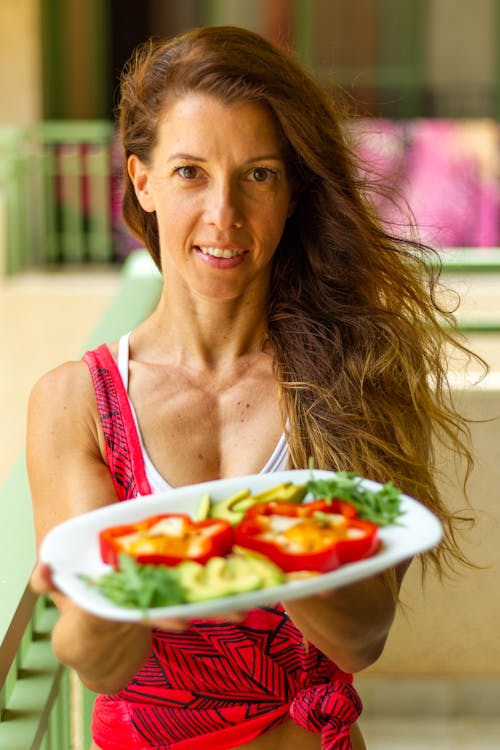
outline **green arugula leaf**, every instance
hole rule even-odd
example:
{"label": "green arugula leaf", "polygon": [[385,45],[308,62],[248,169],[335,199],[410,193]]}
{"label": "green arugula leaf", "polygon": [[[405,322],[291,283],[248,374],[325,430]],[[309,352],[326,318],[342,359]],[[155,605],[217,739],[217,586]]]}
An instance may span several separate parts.
{"label": "green arugula leaf", "polygon": [[175,569],[160,565],[143,565],[138,563],[130,556],[123,554],[119,558],[119,570],[109,572],[97,579],[93,579],[88,576],[80,576],[84,581],[119,606],[139,609],[144,612],[151,608],[175,605],[186,601]]}
{"label": "green arugula leaf", "polygon": [[316,479],[312,476],[308,483],[308,490],[316,500],[322,498],[329,500],[336,499],[347,501],[353,505],[361,519],[370,521],[380,526],[395,524],[402,513],[401,506],[401,499],[402,493],[389,481],[377,490],[371,490],[363,484],[363,478],[355,472],[338,472],[335,478],[321,479]]}

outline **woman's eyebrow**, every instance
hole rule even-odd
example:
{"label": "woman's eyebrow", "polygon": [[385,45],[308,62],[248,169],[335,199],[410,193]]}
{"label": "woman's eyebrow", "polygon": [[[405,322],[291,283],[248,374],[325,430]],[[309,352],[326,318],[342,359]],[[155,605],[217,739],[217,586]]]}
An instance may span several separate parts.
{"label": "woman's eyebrow", "polygon": [[[168,157],[167,161],[172,161],[180,159],[205,163],[209,160],[197,155],[184,152],[177,152]],[[246,164],[250,164],[255,162],[272,160],[275,161],[285,161],[282,155],[278,153],[272,153],[270,154],[257,155],[251,157],[244,162]]]}
{"label": "woman's eyebrow", "polygon": [[207,162],[207,159],[196,155],[182,152],[178,152],[171,155],[166,161],[170,161],[180,159],[191,161]]}
{"label": "woman's eyebrow", "polygon": [[254,162],[263,161],[268,161],[270,160],[283,162],[284,160],[283,156],[278,153],[268,154],[260,155],[250,158],[244,163],[249,164]]}

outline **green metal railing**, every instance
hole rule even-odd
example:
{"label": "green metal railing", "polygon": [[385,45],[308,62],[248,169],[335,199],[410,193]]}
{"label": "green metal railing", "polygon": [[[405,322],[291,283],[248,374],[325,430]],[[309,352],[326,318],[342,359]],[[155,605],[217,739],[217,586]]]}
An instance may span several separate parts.
{"label": "green metal railing", "polygon": [[34,266],[48,267],[56,263],[109,263],[113,261],[112,212],[112,146],[114,130],[113,123],[106,121],[46,121],[27,128],[0,128],[0,197],[2,213],[3,239],[6,250],[4,264],[6,274],[10,275]]}
{"label": "green metal railing", "polygon": [[33,527],[31,517],[31,502],[23,460],[20,459],[6,481],[0,488],[0,527],[2,531],[2,543],[0,549],[0,598],[2,602],[0,613],[0,748],[7,750],[59,750],[69,747],[69,702],[68,675],[57,662],[50,645],[50,635],[56,616],[54,608],[42,597],[38,599],[27,587],[28,578],[35,559]]}

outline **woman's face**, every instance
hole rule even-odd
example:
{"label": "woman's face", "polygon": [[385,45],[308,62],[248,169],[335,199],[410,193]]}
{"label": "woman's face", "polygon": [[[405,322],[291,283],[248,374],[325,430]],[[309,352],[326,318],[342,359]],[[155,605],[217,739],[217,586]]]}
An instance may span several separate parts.
{"label": "woman's face", "polygon": [[292,190],[287,172],[279,130],[272,116],[264,106],[253,101],[227,106],[212,96],[192,93],[187,95],[168,108],[159,124],[158,140],[149,165],[142,164],[134,155],[129,158],[129,173],[134,183],[137,196],[144,211],[156,212],[160,241],[162,270],[167,283],[183,284],[194,293],[207,297],[234,298],[257,286],[268,284],[272,259],[292,207]]}

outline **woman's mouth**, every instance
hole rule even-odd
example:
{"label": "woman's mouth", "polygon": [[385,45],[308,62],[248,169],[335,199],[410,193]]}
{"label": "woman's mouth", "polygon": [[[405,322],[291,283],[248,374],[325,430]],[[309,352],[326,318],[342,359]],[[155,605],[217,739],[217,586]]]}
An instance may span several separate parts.
{"label": "woman's mouth", "polygon": [[213,246],[198,246],[198,249],[205,255],[209,255],[216,258],[230,259],[236,257],[243,255],[246,251],[242,249],[229,249],[221,248]]}

